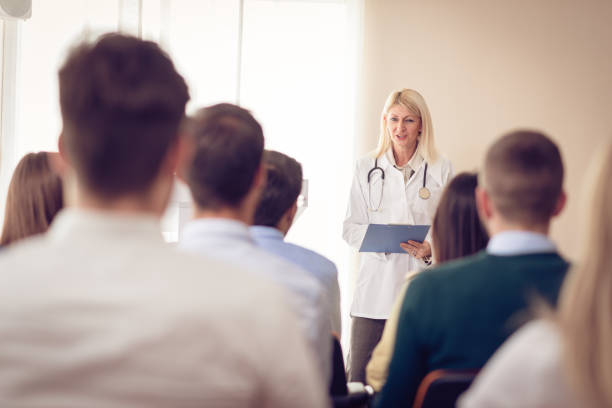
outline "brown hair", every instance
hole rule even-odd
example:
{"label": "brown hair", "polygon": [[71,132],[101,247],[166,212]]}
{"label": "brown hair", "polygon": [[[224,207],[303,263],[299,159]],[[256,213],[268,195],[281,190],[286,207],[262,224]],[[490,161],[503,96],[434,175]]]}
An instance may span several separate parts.
{"label": "brown hair", "polygon": [[20,160],[12,176],[8,190],[2,235],[0,239],[0,245],[4,246],[32,235],[42,233],[46,231],[57,213],[63,206],[62,185],[60,177],[52,168],[49,155],[46,151],[36,153],[29,153]]}
{"label": "brown hair", "polygon": [[540,132],[519,130],[505,135],[492,145],[486,155],[484,167],[484,178],[483,187],[489,194],[496,208],[506,220],[526,225],[548,223],[554,212],[562,190],[564,171],[560,152],[557,145],[547,136]]}
{"label": "brown hair", "polygon": [[286,212],[297,200],[302,188],[302,168],[299,162],[292,158],[279,152],[266,150],[263,157],[263,161],[266,167],[266,183],[259,200],[255,214],[253,224],[273,227],[277,226],[282,217]]}
{"label": "brown hair", "polygon": [[488,241],[488,235],[480,221],[477,210],[475,196],[475,190],[477,186],[477,175],[473,173],[460,173],[452,179],[445,189],[438,205],[432,224],[433,253],[438,263],[444,262],[473,254],[485,248]]}
{"label": "brown hair", "polygon": [[75,169],[79,183],[100,196],[111,198],[127,194],[146,192],[155,178],[168,151],[177,138],[179,124],[184,116],[185,105],[189,98],[187,87],[184,80],[177,72],[171,60],[155,43],[119,34],[107,34],[93,44],[86,43],[79,46],[72,51],[59,72],[60,103],[63,122],[63,143],[72,165]]}
{"label": "brown hair", "polygon": [[262,128],[249,111],[235,105],[225,103],[212,106],[199,110],[189,123],[190,132],[194,142],[194,153],[187,171],[187,181],[196,205],[203,209],[217,209],[224,206],[235,207],[239,206],[250,190],[262,159],[264,140]]}

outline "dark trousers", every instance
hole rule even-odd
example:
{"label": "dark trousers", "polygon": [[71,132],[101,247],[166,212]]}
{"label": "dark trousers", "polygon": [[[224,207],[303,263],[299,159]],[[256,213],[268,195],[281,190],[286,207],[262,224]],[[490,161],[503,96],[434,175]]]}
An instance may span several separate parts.
{"label": "dark trousers", "polygon": [[380,340],[386,320],[382,319],[373,319],[358,317],[352,317],[352,322],[350,344],[348,359],[348,372],[349,382],[360,382],[365,383],[365,369],[371,357],[373,350]]}

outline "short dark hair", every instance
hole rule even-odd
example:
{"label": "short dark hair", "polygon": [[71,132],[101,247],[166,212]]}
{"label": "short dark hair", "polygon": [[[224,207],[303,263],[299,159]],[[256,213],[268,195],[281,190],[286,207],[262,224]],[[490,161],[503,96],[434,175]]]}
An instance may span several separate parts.
{"label": "short dark hair", "polygon": [[259,225],[273,227],[277,226],[282,217],[285,213],[297,200],[302,188],[302,168],[299,162],[292,158],[279,152],[265,150],[263,160],[266,170],[266,183],[260,198],[254,217],[254,225]]}
{"label": "short dark hair", "polygon": [[549,137],[540,132],[524,130],[519,130],[504,135],[490,147],[486,155],[484,167],[484,186],[498,211],[506,220],[527,225],[547,223],[553,215],[562,190],[564,171],[561,155],[557,146]]}
{"label": "short dark hair", "polygon": [[190,121],[188,127],[194,143],[194,150],[191,162],[187,170],[187,182],[197,207],[205,209],[217,209],[223,207],[238,207],[250,191],[256,174],[261,164],[264,142],[263,132],[261,127],[248,110],[232,104],[222,103],[199,110]]}
{"label": "short dark hair", "polygon": [[178,136],[178,128],[184,114],[189,95],[185,81],[177,72],[171,60],[155,43],[120,34],[106,34],[94,43],[85,43],[72,50],[59,72],[59,89],[63,128],[64,147],[76,171],[79,182],[97,194],[110,198],[132,193],[146,192],[157,175],[164,158]]}
{"label": "short dark hair", "polygon": [[477,175],[473,173],[460,173],[453,178],[444,190],[436,211],[432,224],[433,251],[437,262],[440,263],[467,256],[475,253],[486,247],[488,240],[488,234],[482,225],[478,215],[475,197],[475,190],[477,186]]}
{"label": "short dark hair", "polygon": [[62,182],[60,176],[51,166],[49,153],[45,152],[27,154],[22,158],[15,169],[11,179],[7,195],[4,224],[0,241],[0,245],[4,246],[29,236],[45,232],[48,228],[56,214],[63,208],[63,195]]}

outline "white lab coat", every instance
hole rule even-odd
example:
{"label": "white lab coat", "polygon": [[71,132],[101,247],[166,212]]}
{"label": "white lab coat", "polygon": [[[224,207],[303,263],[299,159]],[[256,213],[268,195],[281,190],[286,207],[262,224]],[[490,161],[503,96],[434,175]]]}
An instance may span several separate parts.
{"label": "white lab coat", "polygon": [[[451,178],[453,173],[452,165],[448,159],[440,158],[434,163],[428,163],[426,185],[432,195],[427,200],[421,199],[418,194],[423,185],[425,165],[424,159],[415,174],[405,184],[402,172],[394,167],[388,156],[393,153],[389,152],[378,158],[378,164],[385,172],[384,187],[379,211],[371,211],[367,189],[371,188],[371,206],[377,208],[381,193],[382,179],[380,170],[373,172],[368,186],[367,174],[374,166],[374,158],[372,154],[357,161],[346,216],[343,225],[343,238],[352,247],[359,250],[369,223],[390,224],[431,224],[444,187]],[[406,273],[424,268],[425,264],[408,254],[362,253],[351,310],[351,316],[375,319],[387,319],[395,299],[402,286]]]}

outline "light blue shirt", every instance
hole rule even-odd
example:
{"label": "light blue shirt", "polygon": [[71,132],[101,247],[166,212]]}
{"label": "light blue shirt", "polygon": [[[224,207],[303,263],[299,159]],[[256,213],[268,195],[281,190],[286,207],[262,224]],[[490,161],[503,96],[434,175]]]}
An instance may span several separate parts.
{"label": "light blue shirt", "polygon": [[250,232],[257,245],[268,252],[283,258],[301,267],[306,270],[319,281],[325,290],[328,300],[332,330],[339,335],[341,334],[340,299],[340,294],[337,269],[334,263],[325,257],[309,249],[290,243],[284,241],[284,237],[281,231],[273,227],[261,226],[251,226]]}
{"label": "light blue shirt", "polygon": [[294,264],[268,253],[257,246],[249,233],[247,225],[238,221],[220,218],[206,218],[189,221],[185,226],[178,245],[181,250],[201,254],[211,258],[221,260],[261,276],[280,285],[288,291],[287,301],[292,308],[307,339],[318,358],[321,371],[326,379],[329,379],[331,370],[331,331],[328,309],[323,288],[315,278],[307,271]]}
{"label": "light blue shirt", "polygon": [[486,250],[490,255],[505,256],[512,256],[539,253],[552,253],[557,252],[556,245],[545,235],[533,232],[516,230],[512,231],[505,231],[497,234],[490,238]]}

